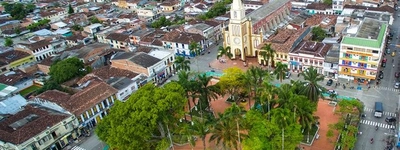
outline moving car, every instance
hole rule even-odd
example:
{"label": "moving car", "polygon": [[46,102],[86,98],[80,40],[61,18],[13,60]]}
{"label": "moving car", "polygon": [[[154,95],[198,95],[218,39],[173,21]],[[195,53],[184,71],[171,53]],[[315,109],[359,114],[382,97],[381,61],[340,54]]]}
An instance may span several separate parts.
{"label": "moving car", "polygon": [[395,89],[399,89],[400,87],[400,82],[396,82],[394,85],[394,87]]}
{"label": "moving car", "polygon": [[331,89],[327,91],[327,94],[333,94],[337,95],[338,93],[334,90]]}
{"label": "moving car", "polygon": [[383,113],[383,103],[381,102],[375,102],[375,105],[374,116],[378,118],[382,117]]}
{"label": "moving car", "polygon": [[391,55],[393,58],[395,56],[396,52],[392,52]]}
{"label": "moving car", "polygon": [[333,84],[333,80],[331,79],[328,80],[326,85],[329,86],[331,86]]}
{"label": "moving car", "polygon": [[385,119],[385,123],[386,122],[389,124],[396,122],[396,118],[394,117],[388,116],[390,117],[386,117]]}

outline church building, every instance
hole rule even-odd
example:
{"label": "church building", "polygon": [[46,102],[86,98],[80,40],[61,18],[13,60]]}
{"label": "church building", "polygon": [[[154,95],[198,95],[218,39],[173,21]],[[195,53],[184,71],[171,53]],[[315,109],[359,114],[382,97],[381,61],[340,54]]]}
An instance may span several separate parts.
{"label": "church building", "polygon": [[240,0],[233,0],[230,11],[230,20],[228,28],[224,27],[223,33],[224,35],[224,47],[230,47],[230,51],[233,55],[232,59],[238,58],[245,62],[246,57],[258,57],[258,52],[256,49],[257,46],[263,43],[264,36],[269,33],[272,33],[276,31],[276,29],[283,26],[285,21],[289,19],[291,4],[290,0],[274,0],[253,11],[246,15],[245,13],[246,11],[243,2]]}

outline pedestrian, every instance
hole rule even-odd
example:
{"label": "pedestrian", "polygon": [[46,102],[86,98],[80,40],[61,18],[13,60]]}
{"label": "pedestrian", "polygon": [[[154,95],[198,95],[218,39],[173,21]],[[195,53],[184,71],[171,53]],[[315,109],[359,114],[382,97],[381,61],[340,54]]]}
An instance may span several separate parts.
{"label": "pedestrian", "polygon": [[209,64],[210,69],[211,67],[210,62]]}

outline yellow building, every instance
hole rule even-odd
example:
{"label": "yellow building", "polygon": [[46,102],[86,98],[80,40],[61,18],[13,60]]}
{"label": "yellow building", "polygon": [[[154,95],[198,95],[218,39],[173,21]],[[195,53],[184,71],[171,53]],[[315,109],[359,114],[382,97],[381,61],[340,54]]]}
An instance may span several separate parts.
{"label": "yellow building", "polygon": [[339,78],[343,78],[349,80],[356,80],[363,81],[365,78],[364,82],[371,80],[375,80],[378,74],[381,60],[384,52],[387,30],[388,25],[384,22],[378,20],[365,18],[354,33],[343,37],[340,47],[339,62]]}
{"label": "yellow building", "polygon": [[262,6],[262,7],[247,14],[244,5],[241,0],[233,0],[230,11],[230,20],[228,28],[224,27],[223,33],[224,41],[224,47],[230,47],[230,51],[233,55],[232,59],[238,58],[243,61],[245,61],[247,57],[259,57],[256,47],[263,43],[263,33],[270,32],[274,32],[275,29],[278,28],[279,24],[283,23],[290,11],[291,5],[290,1],[288,0],[271,1],[269,4]]}
{"label": "yellow building", "polygon": [[19,68],[23,68],[28,64],[32,63],[35,61],[34,56],[28,53],[16,50],[13,50],[3,53],[0,54],[0,74],[2,74],[15,70]]}

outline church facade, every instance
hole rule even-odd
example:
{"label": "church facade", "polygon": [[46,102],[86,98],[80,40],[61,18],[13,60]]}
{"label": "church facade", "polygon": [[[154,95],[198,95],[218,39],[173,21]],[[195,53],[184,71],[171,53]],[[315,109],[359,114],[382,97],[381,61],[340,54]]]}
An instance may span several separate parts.
{"label": "church facade", "polygon": [[230,21],[228,27],[224,27],[223,33],[224,37],[224,47],[230,47],[230,51],[233,55],[232,59],[238,58],[243,61],[245,61],[247,57],[257,57],[259,52],[256,47],[263,43],[264,35],[275,32],[277,28],[283,25],[285,21],[289,19],[288,16],[290,13],[291,5],[290,0],[277,0],[271,1],[254,11],[248,14],[245,14],[246,11],[243,2],[240,0],[233,0],[230,11]]}

